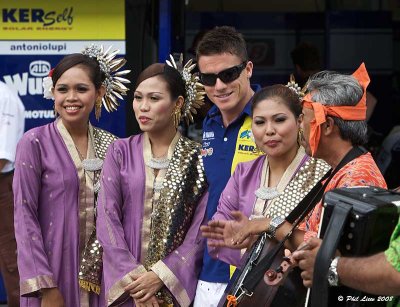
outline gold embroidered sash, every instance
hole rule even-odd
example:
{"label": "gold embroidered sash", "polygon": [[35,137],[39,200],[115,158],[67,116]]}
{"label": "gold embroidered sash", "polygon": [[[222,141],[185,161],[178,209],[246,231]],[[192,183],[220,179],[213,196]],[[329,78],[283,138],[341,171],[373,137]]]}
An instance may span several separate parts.
{"label": "gold embroidered sash", "polygon": [[[150,269],[155,263],[164,258],[181,245],[191,224],[198,203],[207,186],[204,171],[203,163],[200,155],[201,145],[182,136],[177,143],[166,173],[159,199],[155,203],[153,209],[149,244],[146,258],[144,262],[145,269]],[[162,290],[158,297],[164,300],[165,303],[172,304],[172,297],[166,290]]]}
{"label": "gold embroidered sash", "polygon": [[[97,239],[96,234],[95,219],[94,222],[94,226],[89,238],[85,245],[85,247],[80,260],[80,270],[78,278],[80,287],[89,292],[91,291],[99,294],[100,290],[102,273],[102,257],[103,249]],[[93,128],[93,136],[95,153],[97,158],[104,160],[108,147],[117,137],[108,132],[98,128]],[[94,180],[93,185],[100,180],[100,176],[101,170],[99,170],[94,172]],[[96,211],[97,193],[96,191],[94,194],[94,207]]]}
{"label": "gold embroidered sash", "polygon": [[310,157],[301,167],[297,172],[294,177],[286,187],[283,192],[283,193],[278,196],[267,210],[265,216],[269,218],[279,216],[285,218],[299,203],[316,184],[328,171],[330,167],[327,163],[321,160]]}

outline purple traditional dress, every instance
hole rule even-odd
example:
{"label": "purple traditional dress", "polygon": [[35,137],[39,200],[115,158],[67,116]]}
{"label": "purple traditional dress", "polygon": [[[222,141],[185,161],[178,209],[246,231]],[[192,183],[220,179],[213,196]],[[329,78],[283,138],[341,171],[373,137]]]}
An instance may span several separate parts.
{"label": "purple traditional dress", "polygon": [[81,262],[86,244],[95,227],[95,196],[100,170],[90,172],[84,165],[86,161],[99,161],[95,158],[103,159],[107,148],[112,141],[116,139],[111,133],[89,126],[87,159],[82,161],[70,135],[60,119],[54,122],[31,130],[25,133],[18,145],[16,159],[13,187],[15,198],[15,228],[18,251],[18,268],[20,273],[21,301],[21,306],[41,306],[41,289],[56,287],[61,291],[65,302],[65,306],[104,306],[104,299],[79,287],[78,276]]}
{"label": "purple traditional dress", "polygon": [[[150,142],[147,133],[114,142],[110,147],[104,164],[102,176],[102,186],[99,197],[97,228],[99,240],[104,249],[103,261],[104,265],[103,269],[106,301],[109,307],[124,303],[123,306],[133,306],[134,302],[123,289],[133,281],[132,275],[152,270],[163,281],[164,286],[157,295],[170,305],[181,306],[189,306],[194,297],[205,243],[199,230],[200,226],[205,220],[205,212],[207,196],[205,175],[200,154],[201,146],[177,133],[169,147],[167,158],[160,162],[152,158]],[[156,177],[153,169],[159,170]]]}
{"label": "purple traditional dress", "polygon": [[[233,219],[230,213],[232,210],[240,211],[245,215],[251,218],[264,217],[274,217],[278,216],[285,218],[325,174],[331,168],[324,161],[312,158],[305,154],[304,148],[300,147],[297,152],[296,156],[286,170],[276,188],[268,188],[269,173],[268,158],[264,155],[252,161],[239,164],[234,173],[228,182],[220,198],[216,213],[214,214],[213,219],[218,220],[229,220]],[[238,266],[242,255],[242,251],[235,249],[216,247],[209,247],[210,255],[234,266]]]}

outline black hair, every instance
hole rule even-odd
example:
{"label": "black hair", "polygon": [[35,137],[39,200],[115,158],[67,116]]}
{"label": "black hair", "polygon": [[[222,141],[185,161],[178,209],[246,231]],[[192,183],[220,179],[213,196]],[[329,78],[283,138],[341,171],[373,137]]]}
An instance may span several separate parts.
{"label": "black hair", "polygon": [[98,61],[86,55],[79,53],[74,53],[76,54],[71,54],[64,57],[56,66],[53,71],[52,75],[52,79],[54,86],[58,80],[64,72],[73,67],[78,65],[82,66],[87,69],[89,77],[93,83],[96,89],[100,88],[105,78],[105,74],[101,70]]}
{"label": "black hair", "polygon": [[144,70],[140,74],[137,79],[135,89],[139,86],[140,83],[147,79],[156,76],[160,76],[167,84],[169,92],[170,90],[172,100],[176,100],[180,95],[186,99],[186,92],[185,83],[179,71],[163,63],[156,63],[149,66]]}
{"label": "black hair", "polygon": [[252,114],[257,105],[262,101],[268,99],[275,99],[277,98],[285,104],[293,114],[297,120],[298,116],[299,117],[302,112],[302,107],[300,103],[299,96],[291,89],[286,86],[280,84],[269,86],[263,88],[254,95],[252,99],[251,108],[251,112]]}
{"label": "black hair", "polygon": [[205,55],[212,55],[225,53],[229,53],[238,56],[242,62],[248,61],[248,55],[245,41],[242,34],[238,32],[235,28],[227,26],[220,26],[208,31],[205,34],[201,40],[198,44],[196,51],[196,57],[198,62],[200,56]]}

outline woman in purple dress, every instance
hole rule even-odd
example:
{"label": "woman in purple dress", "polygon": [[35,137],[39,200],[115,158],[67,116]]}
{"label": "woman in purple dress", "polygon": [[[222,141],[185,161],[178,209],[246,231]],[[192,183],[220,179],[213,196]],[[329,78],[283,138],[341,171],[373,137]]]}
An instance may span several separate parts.
{"label": "woman in purple dress", "polygon": [[[21,306],[57,307],[62,306],[100,306],[105,304],[99,297],[101,276],[97,274],[96,267],[79,273],[80,268],[85,256],[85,246],[95,234],[95,202],[99,186],[99,180],[102,163],[108,146],[115,138],[112,134],[92,126],[89,121],[89,115],[95,107],[97,118],[103,103],[108,110],[114,107],[110,102],[115,100],[114,95],[125,94],[125,86],[121,83],[128,80],[114,78],[115,64],[124,64],[125,59],[116,59],[101,47],[92,46],[87,48],[81,53],[68,55],[62,59],[52,72],[51,76],[44,79],[45,98],[54,98],[54,107],[58,115],[54,122],[31,130],[25,133],[18,145],[13,189],[15,197],[15,228],[18,251],[18,266],[20,277]],[[116,90],[106,86],[111,82],[116,82],[121,87]],[[100,260],[102,254],[96,254]]]}
{"label": "woman in purple dress", "polygon": [[180,71],[176,70],[176,65],[173,61],[166,64],[156,63],[145,69],[138,78],[134,95],[133,106],[136,118],[143,133],[129,138],[115,141],[108,150],[103,169],[98,209],[98,238],[104,249],[104,276],[106,301],[108,306],[189,306],[194,296],[205,243],[199,229],[204,219],[207,195],[207,188],[201,156],[201,145],[183,137],[177,128],[181,117],[191,117],[190,112],[201,104],[204,94],[201,86],[190,72],[193,68],[189,63]]}
{"label": "woman in purple dress", "polygon": [[275,240],[275,231],[290,213],[325,174],[329,170],[329,166],[321,160],[315,159],[306,154],[304,147],[300,146],[300,139],[303,133],[300,127],[302,109],[299,97],[300,93],[295,82],[291,81],[287,86],[281,85],[276,85],[265,87],[254,95],[252,103],[252,134],[259,149],[266,154],[252,161],[239,164],[220,197],[217,210],[210,225],[202,227],[203,235],[209,239],[207,243],[211,255],[233,265],[238,266],[243,252],[255,242],[256,236],[238,244],[234,242],[225,242],[221,233],[239,235],[242,230],[239,226],[250,218],[253,222],[264,221],[265,216],[276,223],[275,230],[271,228],[269,235],[271,240]]}

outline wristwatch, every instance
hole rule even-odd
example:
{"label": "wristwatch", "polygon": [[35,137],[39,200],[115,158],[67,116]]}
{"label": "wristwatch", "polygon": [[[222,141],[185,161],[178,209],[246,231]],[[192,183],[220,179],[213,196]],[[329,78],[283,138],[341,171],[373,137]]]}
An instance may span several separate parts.
{"label": "wristwatch", "polygon": [[271,239],[274,239],[276,234],[277,229],[285,222],[285,219],[279,216],[278,216],[271,219],[269,226],[266,232],[267,236]]}
{"label": "wristwatch", "polygon": [[340,257],[337,257],[333,259],[329,268],[328,275],[328,282],[330,286],[339,286],[340,282],[339,281],[339,277],[337,271],[337,267],[338,261]]}

